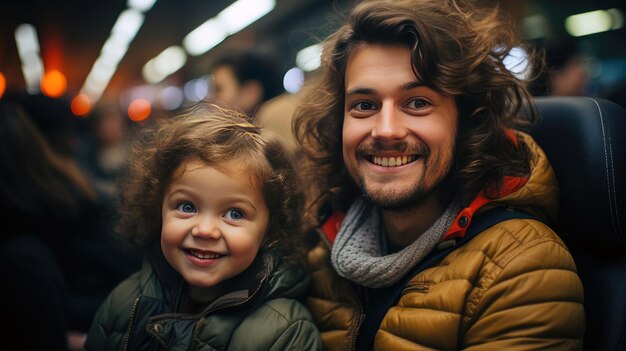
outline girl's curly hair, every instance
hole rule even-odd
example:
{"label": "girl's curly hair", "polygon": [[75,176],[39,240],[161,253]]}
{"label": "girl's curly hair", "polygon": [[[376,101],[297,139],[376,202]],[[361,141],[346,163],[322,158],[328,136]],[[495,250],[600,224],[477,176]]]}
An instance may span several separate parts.
{"label": "girl's curly hair", "polygon": [[259,128],[251,124],[248,117],[233,111],[206,104],[199,104],[188,112],[161,122],[158,126],[143,133],[133,148],[128,176],[122,184],[121,217],[117,227],[118,234],[137,246],[145,247],[159,240],[162,226],[161,210],[165,191],[181,165],[188,161],[199,160],[211,167],[220,169],[225,161],[237,161],[244,165],[252,183],[260,186],[270,213],[270,218],[265,245],[281,251],[289,258],[297,259],[302,256],[301,224],[302,198],[292,161],[280,142],[261,135]]}

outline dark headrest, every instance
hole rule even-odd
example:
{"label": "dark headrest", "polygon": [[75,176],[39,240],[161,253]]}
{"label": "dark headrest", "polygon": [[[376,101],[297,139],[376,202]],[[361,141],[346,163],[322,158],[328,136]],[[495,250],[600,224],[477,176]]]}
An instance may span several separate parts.
{"label": "dark headrest", "polygon": [[560,210],[557,231],[585,244],[608,250],[626,248],[626,210],[624,169],[626,158],[626,111],[616,104],[607,100],[584,97],[541,97],[535,99],[539,114],[539,121],[529,132],[544,150],[556,174],[560,190]]}

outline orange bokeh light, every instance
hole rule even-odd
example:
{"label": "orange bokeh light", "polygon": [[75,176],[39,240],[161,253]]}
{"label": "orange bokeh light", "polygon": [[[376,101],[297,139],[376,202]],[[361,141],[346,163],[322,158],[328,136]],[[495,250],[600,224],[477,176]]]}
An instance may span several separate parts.
{"label": "orange bokeh light", "polygon": [[62,96],[66,92],[67,86],[67,82],[66,78],[60,71],[56,70],[51,70],[45,74],[41,83],[41,88],[43,93],[48,96],[56,98]]}
{"label": "orange bokeh light", "polygon": [[151,103],[144,99],[137,99],[130,104],[128,108],[128,115],[131,120],[135,122],[143,121],[150,116],[151,110]]}
{"label": "orange bokeh light", "polygon": [[6,80],[3,74],[0,71],[0,98],[2,97],[6,89]]}
{"label": "orange bokeh light", "polygon": [[84,94],[79,94],[73,98],[71,104],[71,109],[73,114],[77,116],[81,116],[81,117],[86,115],[91,111],[92,107],[90,99]]}

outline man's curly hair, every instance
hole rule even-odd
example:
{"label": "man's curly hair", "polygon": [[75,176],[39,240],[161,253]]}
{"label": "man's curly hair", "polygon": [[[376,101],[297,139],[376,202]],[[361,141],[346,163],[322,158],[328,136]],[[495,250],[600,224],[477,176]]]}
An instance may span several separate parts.
{"label": "man's curly hair", "polygon": [[147,131],[133,148],[128,176],[122,185],[121,217],[117,229],[118,234],[139,247],[146,247],[160,240],[162,221],[162,205],[165,191],[173,178],[180,175],[179,168],[185,162],[199,160],[208,166],[220,169],[225,162],[235,161],[244,165],[252,183],[260,187],[270,213],[270,219],[264,247],[281,250],[289,258],[297,259],[301,252],[301,214],[303,201],[291,159],[279,141],[262,136],[259,129],[250,123],[248,117],[233,111],[206,104],[200,104],[186,113],[163,121],[157,127]]}
{"label": "man's curly hair", "polygon": [[[444,201],[460,196],[463,201],[473,198],[490,180],[498,187],[504,176],[523,176],[530,172],[530,151],[520,139],[516,148],[506,136],[506,128],[528,127],[534,122],[536,112],[526,84],[506,68],[503,61],[512,48],[520,46],[530,48],[522,43],[519,35],[497,9],[476,8],[470,1],[438,0],[374,0],[361,2],[351,13],[347,24],[336,31],[324,42],[320,74],[307,88],[308,93],[295,117],[294,132],[305,156],[304,176],[308,178],[309,215],[315,220],[321,206],[329,206],[336,211],[345,211],[359,190],[345,168],[342,156],[342,133],[345,97],[345,72],[350,55],[366,44],[401,45],[411,50],[411,63],[416,76],[426,85],[438,92],[455,98],[459,115],[455,156]],[[525,120],[519,117],[526,104],[531,113]]]}

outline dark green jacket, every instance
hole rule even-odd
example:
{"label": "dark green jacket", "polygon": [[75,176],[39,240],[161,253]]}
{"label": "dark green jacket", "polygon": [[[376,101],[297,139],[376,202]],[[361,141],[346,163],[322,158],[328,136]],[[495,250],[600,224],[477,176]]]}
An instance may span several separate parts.
{"label": "dark green jacket", "polygon": [[180,276],[165,260],[159,250],[149,255],[142,270],[132,275],[113,290],[99,309],[90,328],[85,345],[85,350],[290,350],[321,350],[321,339],[310,314],[298,299],[304,295],[309,283],[308,277],[300,269],[280,262],[277,256],[270,253],[260,254],[251,267],[241,274],[221,283],[228,288],[228,292],[209,305],[199,314],[186,314],[178,312],[185,299],[186,285]]}

